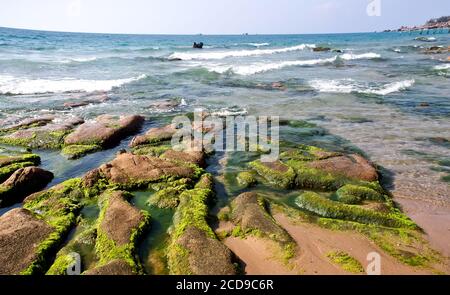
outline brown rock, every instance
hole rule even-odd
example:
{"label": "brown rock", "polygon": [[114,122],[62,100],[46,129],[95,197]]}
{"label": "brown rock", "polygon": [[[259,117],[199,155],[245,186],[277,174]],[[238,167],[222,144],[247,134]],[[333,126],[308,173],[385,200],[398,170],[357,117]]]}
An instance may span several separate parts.
{"label": "brown rock", "polygon": [[205,233],[195,227],[188,227],[178,240],[178,243],[189,251],[189,267],[195,275],[235,275],[235,270],[232,261],[232,252],[223,244],[218,240],[207,237]]}
{"label": "brown rock", "polygon": [[334,174],[336,174],[351,178],[367,181],[375,181],[378,179],[378,175],[376,169],[365,159],[362,156],[355,154],[347,156],[342,155],[342,156],[333,157],[308,163],[308,166]]}
{"label": "brown rock", "polygon": [[50,115],[48,116],[44,116],[37,118],[28,118],[23,120],[16,124],[0,129],[3,131],[13,130],[25,128],[32,126],[42,126],[47,124],[54,120],[55,118],[56,117]]}
{"label": "brown rock", "polygon": [[268,235],[271,235],[279,237],[286,241],[289,239],[287,235],[283,229],[275,223],[275,222],[261,206],[258,202],[258,198],[257,193],[249,192],[241,194],[232,201],[232,210],[231,219],[236,224],[240,224],[241,228],[243,231],[255,229],[260,231]]}
{"label": "brown rock", "polygon": [[0,207],[7,206],[23,200],[23,198],[30,194],[38,191],[44,188],[53,178],[53,173],[36,167],[27,167],[18,170],[12,175],[2,184],[0,186]]}
{"label": "brown rock", "polygon": [[133,138],[130,144],[130,147],[135,147],[139,145],[152,143],[156,143],[164,141],[171,140],[172,136],[175,134],[176,130],[175,126],[172,124],[162,127],[158,127],[149,129],[144,135],[140,135]]}
{"label": "brown rock", "polygon": [[37,259],[36,251],[40,243],[47,239],[54,229],[43,221],[38,219],[28,210],[19,208],[9,211],[0,217],[0,275],[11,274],[18,274],[25,269]]}
{"label": "brown rock", "polygon": [[96,144],[102,146],[106,146],[114,143],[131,133],[136,132],[142,125],[144,121],[143,117],[137,115],[120,117],[108,115],[103,115],[96,118],[95,121],[85,123],[81,125],[72,133],[65,138],[65,145],[85,145]]}
{"label": "brown rock", "polygon": [[83,275],[135,275],[135,274],[132,269],[132,268],[125,260],[121,259],[115,259],[117,260],[113,260],[105,265],[89,270],[83,273]]}
{"label": "brown rock", "polygon": [[192,178],[194,171],[192,168],[179,165],[170,161],[154,157],[148,156],[135,155],[128,153],[118,155],[112,162],[103,165],[99,168],[99,172],[108,180],[113,183],[125,185],[131,185],[137,183],[143,183],[157,181],[166,177],[185,178]]}
{"label": "brown rock", "polygon": [[12,133],[0,138],[0,140],[9,143],[26,146],[32,148],[59,148],[63,141],[64,136],[76,126],[84,122],[83,120],[77,117],[69,117],[71,118],[59,119],[55,119],[49,123],[44,125],[43,121],[40,121],[39,126],[29,125]]}
{"label": "brown rock", "polygon": [[123,192],[118,191],[110,193],[107,197],[108,206],[103,219],[99,226],[101,231],[105,233],[118,247],[128,244],[130,241],[133,230],[137,229],[144,220],[144,217],[141,212],[127,201],[126,200]]}
{"label": "brown rock", "polygon": [[188,163],[195,164],[201,167],[204,167],[205,163],[204,158],[204,153],[199,151],[187,151],[185,152],[181,151],[177,151],[170,149],[165,152],[160,156],[163,158],[172,161],[176,161],[174,162],[180,161],[184,163]]}

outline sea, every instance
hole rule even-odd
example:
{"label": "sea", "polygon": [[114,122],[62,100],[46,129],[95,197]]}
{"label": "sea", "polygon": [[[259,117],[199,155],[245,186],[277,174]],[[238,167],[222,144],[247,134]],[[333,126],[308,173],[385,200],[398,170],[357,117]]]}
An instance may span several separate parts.
{"label": "sea", "polygon": [[[67,33],[0,28],[0,124],[5,126],[30,117],[38,117],[50,114],[63,119],[73,115],[88,120],[102,114],[141,114],[150,119],[168,113],[172,114],[189,112],[199,108],[223,115],[262,115],[305,120],[314,123],[347,140],[384,169],[386,175],[393,178],[391,191],[414,198],[424,198],[439,202],[450,203],[450,67],[449,54],[425,54],[426,48],[450,46],[450,36],[447,31],[425,32],[403,32],[303,35],[136,35]],[[43,166],[55,173],[54,183],[78,176],[113,158],[118,147],[74,161],[68,160],[53,151],[42,151]],[[174,108],[158,107],[158,103],[173,99],[179,102]],[[192,49],[193,42],[204,42],[204,49]],[[321,47],[331,48],[326,51],[317,51]],[[88,102],[76,107],[78,102]]]}

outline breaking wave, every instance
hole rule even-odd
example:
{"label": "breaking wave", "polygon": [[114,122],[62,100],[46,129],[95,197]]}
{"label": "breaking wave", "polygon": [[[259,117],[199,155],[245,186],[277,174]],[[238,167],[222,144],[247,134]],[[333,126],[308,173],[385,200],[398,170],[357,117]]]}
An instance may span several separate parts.
{"label": "breaking wave", "polygon": [[141,75],[137,77],[124,79],[108,80],[88,80],[68,78],[64,78],[59,80],[43,79],[37,79],[19,78],[7,75],[0,75],[0,94],[9,94],[13,95],[26,94],[52,93],[73,92],[84,92],[105,91],[109,91],[115,87],[118,87],[123,85],[129,83],[146,78],[146,75]]}
{"label": "breaking wave", "polygon": [[316,90],[320,92],[335,93],[360,93],[364,94],[387,95],[392,93],[401,91],[409,88],[413,86],[415,82],[413,79],[389,83],[376,86],[370,86],[365,83],[357,82],[351,79],[345,79],[341,80],[313,80],[309,82],[310,86]]}

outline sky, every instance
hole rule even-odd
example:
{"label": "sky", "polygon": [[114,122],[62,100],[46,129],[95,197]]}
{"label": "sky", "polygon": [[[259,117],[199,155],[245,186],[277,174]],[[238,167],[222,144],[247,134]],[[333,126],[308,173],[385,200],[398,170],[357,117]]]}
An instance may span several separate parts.
{"label": "sky", "polygon": [[450,14],[450,0],[275,0],[1,0],[0,9],[0,27],[73,32],[121,33],[140,34],[240,34],[244,33],[255,34],[338,33],[353,32],[369,32],[397,28],[403,25],[419,25],[432,18]]}

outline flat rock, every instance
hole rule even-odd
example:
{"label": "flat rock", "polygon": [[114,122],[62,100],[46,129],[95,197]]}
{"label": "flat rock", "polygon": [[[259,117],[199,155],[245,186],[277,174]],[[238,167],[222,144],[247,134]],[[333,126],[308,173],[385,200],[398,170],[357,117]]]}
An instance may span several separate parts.
{"label": "flat rock", "polygon": [[121,259],[116,259],[102,266],[94,268],[83,273],[83,275],[135,275],[135,274],[132,269],[132,268],[125,260]]}
{"label": "flat rock", "polygon": [[40,126],[35,126],[35,124],[28,124],[22,128],[4,136],[0,137],[0,142],[13,145],[25,146],[31,148],[58,148],[63,144],[64,136],[72,130],[76,126],[84,122],[83,120],[77,117],[69,117],[71,118],[55,119],[46,123],[38,124]]}
{"label": "flat rock", "polygon": [[28,210],[19,208],[9,211],[0,217],[0,274],[18,274],[26,268],[37,259],[36,251],[39,244],[48,238],[53,231],[52,227],[43,221],[38,219]]}
{"label": "flat rock", "polygon": [[232,253],[224,244],[217,240],[207,237],[205,233],[195,227],[188,227],[178,240],[179,244],[189,251],[189,267],[195,275],[233,275],[236,273],[232,262]]}
{"label": "flat rock", "polygon": [[309,167],[317,169],[331,173],[341,175],[350,178],[362,180],[367,181],[375,181],[379,178],[376,170],[373,165],[360,155],[354,154],[348,156],[344,155],[311,162],[307,164]]}
{"label": "flat rock", "polygon": [[67,136],[63,142],[67,145],[90,145],[94,144],[102,146],[108,145],[117,142],[125,136],[137,131],[142,125],[144,121],[143,117],[135,115],[129,116],[119,116],[103,115],[98,117],[94,120],[81,125],[72,133]]}
{"label": "flat rock", "polygon": [[30,194],[38,191],[44,188],[53,178],[53,173],[36,167],[25,167],[27,168],[22,168],[13,173],[5,182],[0,185],[0,207],[6,206],[22,201],[24,197],[28,196]]}
{"label": "flat rock", "polygon": [[99,168],[99,172],[110,182],[117,184],[128,185],[139,183],[153,182],[170,177],[179,178],[192,178],[195,172],[193,168],[180,165],[170,161],[155,157],[138,155],[134,155],[129,153],[124,153],[119,155],[111,162],[103,165]]}
{"label": "flat rock", "polygon": [[[254,229],[259,230],[264,233],[268,235],[272,235],[273,234],[280,237],[283,237],[287,235],[282,228],[278,226],[275,222],[262,207],[258,202],[258,194],[251,192],[246,193],[242,193],[232,201],[232,211],[231,218],[234,223],[240,225],[242,230],[246,231],[247,229],[250,230]],[[286,240],[288,239],[286,236]]]}
{"label": "flat rock", "polygon": [[154,143],[158,143],[164,141],[170,140],[177,130],[173,124],[172,124],[165,126],[161,127],[157,127],[149,129],[144,135],[140,135],[133,138],[130,144],[130,147],[135,147],[140,145]]}
{"label": "flat rock", "polygon": [[205,164],[204,153],[200,151],[177,151],[170,149],[163,153],[161,157],[172,161],[182,161],[180,162],[195,164],[203,168]]}
{"label": "flat rock", "polygon": [[123,192],[117,191],[111,193],[108,197],[108,206],[106,209],[104,217],[100,225],[100,229],[119,247],[130,243],[131,237],[133,230],[137,229],[144,220],[144,217],[140,211],[129,203],[125,198]]}

